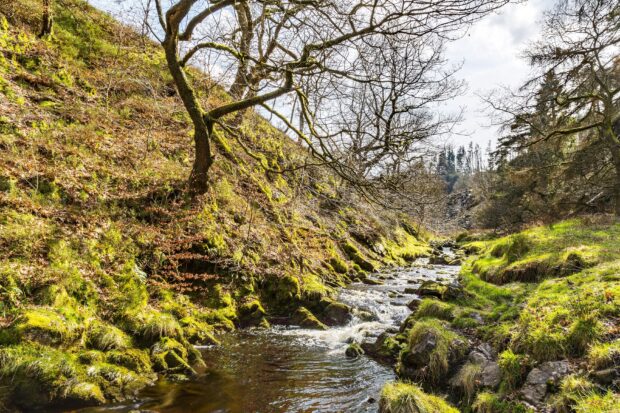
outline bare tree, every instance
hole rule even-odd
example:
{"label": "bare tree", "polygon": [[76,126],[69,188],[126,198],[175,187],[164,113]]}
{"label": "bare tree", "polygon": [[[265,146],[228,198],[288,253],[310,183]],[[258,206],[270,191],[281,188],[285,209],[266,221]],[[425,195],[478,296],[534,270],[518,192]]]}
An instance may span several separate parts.
{"label": "bare tree", "polygon": [[[370,76],[362,62],[370,62],[383,55],[382,48],[387,42],[397,51],[416,39],[432,37],[439,39],[454,36],[456,31],[503,5],[510,0],[391,0],[385,1],[309,0],[213,0],[200,2],[196,0],[176,0],[165,10],[160,0],[154,0],[156,19],[165,33],[160,40],[164,49],[169,69],[182,101],[193,123],[196,154],[190,181],[193,191],[204,192],[207,188],[208,171],[213,162],[212,140],[215,126],[223,127],[239,119],[238,114],[259,104],[273,113],[304,141],[317,157],[327,157],[331,164],[340,159],[329,156],[333,149],[325,140],[333,136],[334,131],[319,131],[315,125],[315,112],[311,106],[321,95],[341,93],[343,87],[361,83],[385,84],[389,79]],[[202,98],[210,92],[198,89],[185,69],[188,63],[201,61],[211,75],[223,74],[233,101],[214,107],[205,107]],[[296,99],[299,122],[284,116],[274,107],[266,104],[284,95]],[[311,85],[334,89],[309,89]],[[152,31],[156,36],[159,31],[153,27]]]}
{"label": "bare tree", "polygon": [[[615,176],[611,190],[616,215],[620,216],[620,13],[620,4],[607,0],[569,0],[559,2],[556,7],[545,15],[543,35],[525,54],[539,74],[525,84],[519,92],[512,94],[513,99],[489,100],[493,108],[509,116],[506,120],[509,125],[527,126],[528,132],[512,138],[518,149],[557,139],[569,142],[577,137],[583,141],[587,140],[593,145],[601,145],[606,148],[609,161],[613,168]],[[551,77],[559,87],[547,88]]]}

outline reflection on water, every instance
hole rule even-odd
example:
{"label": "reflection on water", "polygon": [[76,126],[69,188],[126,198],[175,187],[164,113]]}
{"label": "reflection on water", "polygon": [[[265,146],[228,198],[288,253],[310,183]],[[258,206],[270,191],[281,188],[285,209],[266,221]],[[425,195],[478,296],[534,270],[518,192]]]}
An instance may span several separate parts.
{"label": "reflection on water", "polygon": [[200,371],[199,377],[187,383],[170,383],[163,380],[142,392],[137,403],[82,409],[79,413],[124,413],[136,410],[166,413],[189,412],[193,413],[308,412],[376,412],[379,391],[384,383],[395,378],[391,367],[382,365],[366,357],[351,359],[345,357],[344,350],[350,340],[360,341],[376,336],[388,328],[399,324],[409,313],[406,304],[415,295],[411,292],[425,279],[450,279],[455,275],[457,267],[437,267],[404,269],[383,275],[384,285],[355,284],[341,291],[339,299],[355,308],[370,312],[375,316],[375,321],[363,321],[355,317],[348,326],[319,331],[285,328],[275,328],[268,330],[250,330],[227,334],[222,339],[222,346],[201,348],[207,367]]}

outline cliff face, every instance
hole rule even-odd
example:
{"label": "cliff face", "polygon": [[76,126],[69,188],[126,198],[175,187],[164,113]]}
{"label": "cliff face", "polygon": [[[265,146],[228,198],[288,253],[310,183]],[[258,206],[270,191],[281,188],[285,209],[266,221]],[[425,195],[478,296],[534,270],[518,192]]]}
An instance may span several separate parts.
{"label": "cliff face", "polygon": [[[154,372],[189,375],[200,358],[191,344],[216,342],[216,331],[253,325],[264,326],[303,307],[301,313],[326,321],[339,305],[330,298],[334,287],[363,276],[381,265],[401,265],[427,252],[426,236],[406,217],[376,210],[358,199],[327,170],[317,167],[295,169],[308,154],[256,113],[248,112],[240,125],[238,137],[219,133],[209,193],[197,200],[187,197],[184,184],[191,168],[192,148],[191,128],[166,71],[164,57],[157,46],[79,0],[55,0],[53,36],[38,40],[43,9],[37,0],[0,1],[0,389],[0,404],[31,407],[60,403],[99,403],[126,398],[154,379]],[[190,75],[213,88],[205,103],[226,100],[227,94],[194,69]]]}

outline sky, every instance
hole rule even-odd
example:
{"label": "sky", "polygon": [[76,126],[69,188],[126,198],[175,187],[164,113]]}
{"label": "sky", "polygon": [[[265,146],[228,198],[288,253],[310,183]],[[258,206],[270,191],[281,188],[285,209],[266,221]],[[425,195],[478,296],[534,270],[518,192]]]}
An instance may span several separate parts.
{"label": "sky", "polygon": [[[495,14],[486,17],[472,26],[464,37],[449,44],[446,51],[446,56],[450,64],[463,65],[457,76],[466,81],[468,87],[464,95],[438,108],[447,113],[457,112],[462,109],[464,119],[457,129],[459,133],[450,139],[454,145],[466,145],[471,141],[485,148],[489,141],[495,142],[500,134],[496,126],[490,126],[491,122],[486,113],[484,104],[477,95],[483,95],[494,89],[505,86],[515,88],[526,80],[530,72],[528,64],[520,55],[529,43],[540,35],[540,22],[544,11],[552,6],[555,0],[527,0],[520,3],[508,5]],[[122,10],[140,1],[138,0],[87,0],[94,6],[109,12],[114,16],[123,19],[131,15]]]}
{"label": "sky", "polygon": [[486,147],[489,140],[496,141],[499,131],[491,123],[486,113],[485,106],[477,95],[483,95],[496,88],[506,86],[517,89],[529,76],[530,68],[526,60],[520,57],[529,42],[536,40],[540,34],[540,21],[545,10],[553,6],[555,0],[529,0],[522,3],[508,5],[495,15],[489,16],[475,24],[464,37],[448,45],[446,56],[451,63],[464,65],[458,75],[468,83],[467,93],[453,101],[444,109],[448,111],[455,111],[464,108],[464,120],[459,129],[466,136],[456,136],[451,139],[458,145],[472,141]]}

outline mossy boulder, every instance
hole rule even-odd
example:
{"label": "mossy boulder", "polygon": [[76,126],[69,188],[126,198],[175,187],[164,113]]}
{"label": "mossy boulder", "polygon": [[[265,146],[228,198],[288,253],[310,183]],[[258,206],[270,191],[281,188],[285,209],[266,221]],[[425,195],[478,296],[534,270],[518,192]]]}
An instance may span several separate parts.
{"label": "mossy boulder", "polygon": [[266,311],[258,300],[254,299],[239,306],[238,311],[238,322],[240,327],[254,327],[258,326],[263,327],[268,327],[269,323],[266,318]]}
{"label": "mossy boulder", "polygon": [[345,253],[349,259],[359,266],[362,270],[370,272],[375,272],[377,269],[376,265],[370,260],[366,258],[354,244],[349,241],[347,241],[342,244],[342,249]]}
{"label": "mossy boulder", "polygon": [[84,334],[84,343],[87,348],[104,351],[113,350],[125,349],[131,346],[131,339],[126,333],[114,326],[97,320],[91,322]]}
{"label": "mossy boulder", "polygon": [[299,307],[295,312],[291,318],[291,322],[303,328],[312,329],[326,330],[327,326],[317,319],[311,311],[304,307]]}
{"label": "mossy boulder", "polygon": [[48,345],[52,345],[67,344],[75,341],[79,336],[81,328],[76,321],[64,316],[61,312],[53,308],[38,307],[24,309],[9,326],[0,330],[0,344],[13,344],[25,341],[32,341]]}
{"label": "mossy boulder", "polygon": [[345,355],[349,358],[356,358],[364,354],[364,350],[362,348],[359,343],[354,342],[350,344],[349,345],[345,351]]}
{"label": "mossy boulder", "polygon": [[397,359],[406,342],[406,336],[401,334],[392,335],[387,332],[384,332],[378,336],[374,342],[364,342],[360,345],[366,354],[374,359],[384,362],[394,363]]}
{"label": "mossy boulder", "polygon": [[119,326],[132,335],[142,344],[148,346],[152,345],[162,338],[166,337],[177,339],[181,338],[183,334],[182,329],[177,319],[171,314],[161,312],[151,307],[146,307],[141,309],[131,310],[124,313],[119,321]]}
{"label": "mossy boulder", "polygon": [[301,290],[299,281],[296,277],[290,276],[276,277],[278,276],[268,276],[263,282],[262,288],[260,290],[262,297],[262,301],[268,304],[269,308],[281,313],[285,312],[297,306],[301,298]]}
{"label": "mossy boulder", "polygon": [[124,367],[139,374],[152,375],[153,368],[149,354],[147,350],[132,348],[128,349],[120,350],[115,350],[105,353],[105,359],[107,363]]}
{"label": "mossy boulder", "polygon": [[187,316],[179,320],[184,337],[193,345],[215,345],[220,343],[215,337],[213,333],[213,327],[206,323],[191,316]]}
{"label": "mossy boulder", "polygon": [[321,319],[328,325],[333,326],[340,325],[344,325],[352,320],[352,311],[351,307],[343,303],[338,302],[330,299],[325,299],[320,303],[323,309],[320,315]]}
{"label": "mossy boulder", "polygon": [[195,374],[195,370],[190,366],[188,348],[176,340],[168,337],[165,337],[151,347],[151,359],[156,370],[161,372],[170,373]]}
{"label": "mossy boulder", "polygon": [[58,405],[65,407],[77,407],[103,403],[107,400],[122,400],[132,396],[140,389],[153,381],[147,374],[138,375],[126,368],[106,363],[102,359],[103,353],[92,350],[78,355],[32,343],[0,348],[0,380],[10,388],[10,403],[27,411],[31,411]]}
{"label": "mossy boulder", "polygon": [[460,412],[440,397],[428,394],[414,384],[397,382],[385,384],[381,392],[381,396],[379,406],[379,413],[456,413]]}
{"label": "mossy boulder", "polygon": [[463,294],[463,290],[461,286],[456,281],[452,283],[448,284],[441,283],[436,281],[428,280],[422,283],[416,292],[420,297],[435,297],[442,300],[448,300],[455,299],[459,297]]}
{"label": "mossy boulder", "polygon": [[443,321],[432,319],[423,319],[415,323],[409,332],[408,341],[405,348],[400,354],[397,369],[399,376],[406,378],[418,380],[432,387],[437,385],[446,379],[450,371],[454,369],[463,359],[466,353],[468,346],[466,339],[458,334],[448,329]]}

